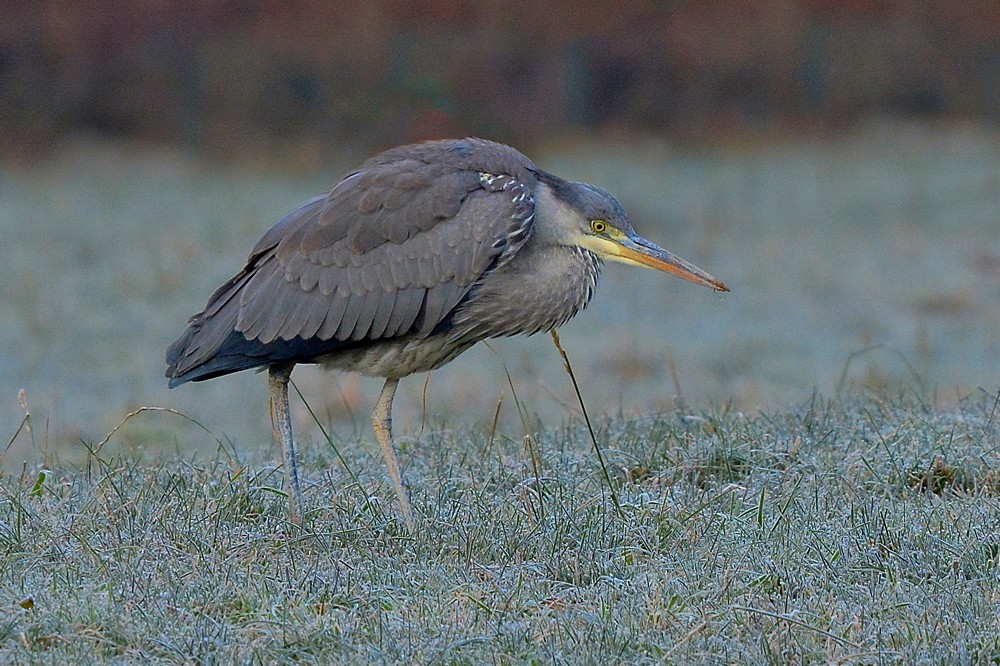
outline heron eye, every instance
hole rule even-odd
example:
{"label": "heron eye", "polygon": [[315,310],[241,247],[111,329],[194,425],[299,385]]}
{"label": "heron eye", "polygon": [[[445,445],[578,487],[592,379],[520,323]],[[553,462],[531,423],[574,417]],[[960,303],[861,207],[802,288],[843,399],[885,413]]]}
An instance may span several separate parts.
{"label": "heron eye", "polygon": [[591,225],[592,231],[599,234],[604,233],[607,229],[607,223],[602,220],[592,220]]}

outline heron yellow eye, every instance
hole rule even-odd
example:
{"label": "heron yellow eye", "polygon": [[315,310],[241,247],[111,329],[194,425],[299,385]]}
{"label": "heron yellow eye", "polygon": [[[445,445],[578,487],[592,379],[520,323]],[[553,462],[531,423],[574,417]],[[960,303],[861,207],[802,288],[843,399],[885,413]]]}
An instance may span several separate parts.
{"label": "heron yellow eye", "polygon": [[607,223],[602,220],[592,220],[591,225],[592,231],[599,234],[604,233],[607,229]]}

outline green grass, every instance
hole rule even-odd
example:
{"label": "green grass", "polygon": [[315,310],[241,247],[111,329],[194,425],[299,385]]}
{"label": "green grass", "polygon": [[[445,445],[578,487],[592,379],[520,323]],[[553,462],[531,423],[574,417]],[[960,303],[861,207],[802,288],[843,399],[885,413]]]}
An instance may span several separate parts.
{"label": "green grass", "polygon": [[421,527],[412,537],[404,529],[371,438],[337,442],[356,484],[327,444],[311,443],[303,451],[309,517],[304,531],[290,528],[273,449],[241,451],[219,444],[215,456],[150,463],[137,454],[103,452],[78,466],[49,462],[52,472],[41,482],[30,472],[0,476],[0,661],[7,663],[498,663],[851,663],[1000,663],[1000,429],[996,394],[940,409],[913,397],[856,395],[833,401],[816,397],[786,410],[746,415],[732,409],[673,412],[654,417],[611,419],[595,424],[622,507],[615,511],[583,424],[542,430],[528,442],[483,431],[430,427],[418,438],[400,437],[401,458]]}

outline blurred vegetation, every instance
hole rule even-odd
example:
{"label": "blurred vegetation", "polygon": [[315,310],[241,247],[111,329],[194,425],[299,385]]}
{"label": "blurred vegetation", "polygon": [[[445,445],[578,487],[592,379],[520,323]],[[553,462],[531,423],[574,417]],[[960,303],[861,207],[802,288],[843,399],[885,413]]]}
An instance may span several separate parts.
{"label": "blurred vegetation", "polygon": [[[655,272],[609,265],[593,303],[560,332],[592,413],[655,414],[690,405],[731,403],[738,409],[779,408],[816,390],[828,397],[858,387],[877,392],[912,386],[940,406],[983,388],[993,394],[1000,383],[1000,130],[972,125],[934,129],[932,123],[873,123],[838,135],[704,147],[647,137],[626,141],[579,137],[530,151],[537,164],[567,177],[601,184],[617,194],[643,234],[723,277],[734,289],[724,298]],[[265,381],[251,372],[168,391],[162,353],[214,289],[242,266],[253,243],[274,220],[364,158],[347,150],[323,164],[264,159],[220,164],[183,151],[113,142],[67,142],[51,158],[32,165],[0,164],[0,237],[5,240],[0,300],[0,465],[17,468],[51,450],[82,452],[80,441],[99,441],[130,411],[142,405],[172,406],[241,445],[271,441]],[[471,350],[441,370],[402,382],[394,410],[399,433],[450,423],[490,423],[502,399],[500,433],[517,438],[522,430],[505,374],[509,370],[519,399],[548,426],[579,414],[561,363],[548,338],[499,339]],[[340,439],[371,433],[368,415],[381,381],[300,366],[294,378]],[[158,451],[190,452],[192,439],[179,419],[148,415],[127,427],[134,444]],[[311,437],[308,415],[293,401],[302,438]],[[35,431],[16,431],[30,409]]]}
{"label": "blurred vegetation", "polygon": [[750,4],[733,0],[618,2],[532,2],[478,3],[456,0],[374,0],[362,3],[178,1],[118,0],[7,0],[0,23],[0,145],[7,156],[33,156],[70,134],[86,133],[181,144],[224,154],[296,146],[304,148],[347,144],[366,149],[418,138],[473,133],[523,141],[581,129],[639,129],[697,138],[791,126],[833,126],[872,114],[998,117],[1000,113],[1000,4],[990,0],[923,2],[919,0],[793,0]]}

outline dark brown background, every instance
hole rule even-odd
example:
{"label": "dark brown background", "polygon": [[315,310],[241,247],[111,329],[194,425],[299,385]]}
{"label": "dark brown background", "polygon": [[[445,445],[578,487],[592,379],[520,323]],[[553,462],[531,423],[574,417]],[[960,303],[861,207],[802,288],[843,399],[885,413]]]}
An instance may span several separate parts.
{"label": "dark brown background", "polygon": [[784,0],[756,3],[725,0],[638,2],[471,2],[462,0],[331,2],[313,0],[226,2],[219,0],[196,2],[132,0],[6,1],[0,26],[0,144],[9,155],[30,156],[70,134],[85,133],[178,143],[220,153],[349,145],[366,149],[442,135],[477,134],[523,142],[579,130],[667,132],[685,138],[834,127],[874,114],[1000,118],[1000,4],[994,0],[926,2],[915,0]]}

